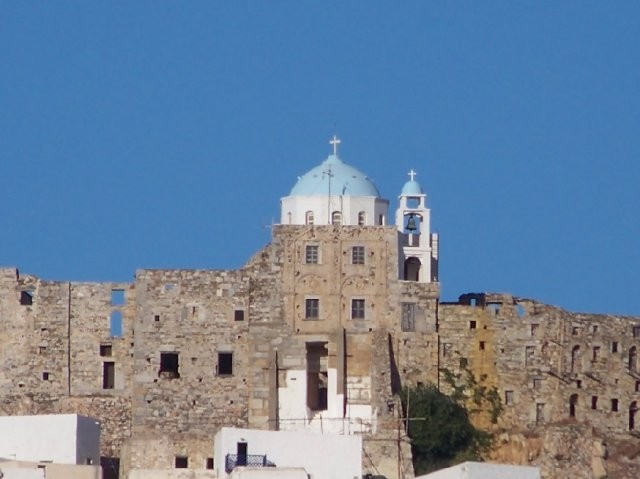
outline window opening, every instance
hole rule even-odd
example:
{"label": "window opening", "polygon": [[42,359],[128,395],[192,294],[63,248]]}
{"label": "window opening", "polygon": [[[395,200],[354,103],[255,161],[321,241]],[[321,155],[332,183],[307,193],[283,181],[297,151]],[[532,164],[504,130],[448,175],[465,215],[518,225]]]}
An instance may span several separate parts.
{"label": "window opening", "polygon": [[525,349],[525,365],[527,366],[532,364],[534,358],[535,352],[535,347],[533,346],[526,346]]}
{"label": "window opening", "polygon": [[327,409],[328,376],[327,372],[328,368],[328,359],[327,342],[308,342],[306,346],[307,374],[307,407],[313,411],[322,411]]}
{"label": "window opening", "polygon": [[20,304],[22,305],[29,306],[33,304],[33,291],[29,290],[30,291],[21,291],[20,294]]}
{"label": "window opening", "polygon": [[318,264],[319,262],[319,257],[318,252],[319,248],[318,245],[306,245],[305,256],[305,262],[308,264]]}
{"label": "window opening", "polygon": [[416,303],[402,303],[401,306],[402,312],[401,323],[401,327],[402,331],[409,332],[415,331],[415,315]]}
{"label": "window opening", "polygon": [[637,372],[637,350],[636,346],[632,346],[629,350],[628,357],[628,364],[629,370],[632,374],[633,373]]}
{"label": "window opening", "polygon": [[538,378],[534,378],[533,381],[533,388],[536,390],[540,390],[542,386],[542,379]]}
{"label": "window opening", "polygon": [[160,356],[160,367],[159,376],[161,376],[172,379],[180,377],[179,370],[179,354],[175,352],[162,352]]}
{"label": "window opening", "polygon": [[313,225],[314,223],[314,216],[313,211],[307,211],[305,214],[305,224],[309,225]]}
{"label": "window opening", "polygon": [[508,405],[513,405],[514,403],[514,394],[512,390],[509,390],[505,391],[505,404]]}
{"label": "window opening", "polygon": [[175,468],[188,468],[188,457],[184,456],[175,456]]}
{"label": "window opening", "polygon": [[540,424],[540,423],[544,422],[544,408],[545,404],[543,403],[536,403],[536,424]]}
{"label": "window opening", "polygon": [[352,299],[351,314],[351,319],[365,319],[365,299]]}
{"label": "window opening", "polygon": [[618,351],[618,343],[617,341],[613,341],[611,344],[611,352],[613,353],[617,353]]}
{"label": "window opening", "polygon": [[115,362],[103,362],[103,378],[102,389],[114,389],[115,385]]}
{"label": "window opening", "polygon": [[233,375],[233,352],[218,352],[218,375],[224,376]]}
{"label": "window opening", "polygon": [[633,337],[636,338],[640,337],[640,326],[636,325],[637,326],[633,326],[632,333],[633,333]]}
{"label": "window opening", "polygon": [[244,321],[244,310],[235,310],[234,313],[234,321]]}
{"label": "window opening", "polygon": [[592,410],[596,410],[597,408],[598,396],[592,396],[591,399],[591,408]]}
{"label": "window opening", "polygon": [[421,263],[419,259],[414,257],[410,257],[405,260],[404,267],[404,280],[409,281],[419,281],[419,277],[420,273]]}
{"label": "window opening", "polygon": [[110,344],[101,344],[100,347],[99,352],[100,350],[100,356],[105,357],[113,356],[112,355],[112,345]]}
{"label": "window opening", "polygon": [[352,264],[365,264],[365,250],[364,246],[354,246],[352,249]]}
{"label": "window opening", "polygon": [[618,410],[618,399],[616,398],[612,398],[611,401],[611,408],[612,412],[617,412]]}
{"label": "window opening", "polygon": [[123,333],[122,314],[120,311],[113,311],[110,316],[110,320],[109,324],[110,334],[111,337],[122,337]]}
{"label": "window opening", "polygon": [[319,299],[312,298],[305,300],[305,319],[310,320],[315,320],[319,319]]}
{"label": "window opening", "polygon": [[594,346],[592,350],[592,361],[594,361],[594,362],[598,360],[600,355],[600,346]]}
{"label": "window opening", "polygon": [[477,322],[475,320],[471,320],[469,323],[469,329],[476,329],[477,325]]}
{"label": "window opening", "polygon": [[205,468],[209,470],[215,469],[214,468],[214,458],[212,457],[207,457],[206,460]]}
{"label": "window opening", "polygon": [[44,381],[48,381],[50,377],[50,373],[48,372],[43,372],[42,374],[42,378]]}
{"label": "window opening", "polygon": [[342,223],[342,216],[341,212],[337,211],[333,211],[331,217],[331,224],[335,226],[340,226]]}
{"label": "window opening", "polygon": [[126,304],[125,303],[125,291],[122,289],[113,289],[111,292],[111,304],[115,306],[122,305]]}
{"label": "window opening", "polygon": [[358,214],[358,226],[364,226],[366,222],[366,215],[364,211],[360,211]]}
{"label": "window opening", "polygon": [[569,417],[573,417],[572,418],[576,417],[576,410],[578,399],[578,395],[573,393],[570,397],[569,402]]}
{"label": "window opening", "polygon": [[248,446],[246,442],[237,442],[237,455],[236,466],[246,466],[248,458]]}
{"label": "window opening", "polygon": [[581,346],[578,345],[574,346],[571,353],[571,357],[570,372],[573,373],[577,372],[577,371],[579,364],[578,365],[580,358],[580,347]]}
{"label": "window opening", "polygon": [[638,409],[637,405],[637,401],[634,401],[630,403],[629,410],[629,415],[628,422],[629,430],[635,430],[635,416]]}

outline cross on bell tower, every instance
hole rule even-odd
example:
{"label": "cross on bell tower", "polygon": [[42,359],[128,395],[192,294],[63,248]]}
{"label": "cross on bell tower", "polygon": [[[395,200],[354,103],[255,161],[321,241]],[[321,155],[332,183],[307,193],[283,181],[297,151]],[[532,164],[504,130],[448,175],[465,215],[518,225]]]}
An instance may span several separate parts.
{"label": "cross on bell tower", "polygon": [[329,142],[333,147],[333,155],[336,156],[337,156],[337,147],[341,142],[341,140],[334,134],[333,138]]}

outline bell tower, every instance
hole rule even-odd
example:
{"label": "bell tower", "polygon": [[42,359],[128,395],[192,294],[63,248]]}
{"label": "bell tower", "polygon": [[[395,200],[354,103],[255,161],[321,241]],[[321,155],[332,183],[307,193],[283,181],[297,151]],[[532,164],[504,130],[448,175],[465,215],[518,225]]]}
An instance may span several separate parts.
{"label": "bell tower", "polygon": [[417,173],[412,169],[409,173],[410,180],[406,182],[401,191],[399,198],[399,206],[396,212],[396,224],[399,234],[400,251],[399,260],[399,272],[401,280],[414,281],[425,283],[438,282],[438,235],[430,232],[430,211],[426,205],[426,197],[420,185],[415,179]]}

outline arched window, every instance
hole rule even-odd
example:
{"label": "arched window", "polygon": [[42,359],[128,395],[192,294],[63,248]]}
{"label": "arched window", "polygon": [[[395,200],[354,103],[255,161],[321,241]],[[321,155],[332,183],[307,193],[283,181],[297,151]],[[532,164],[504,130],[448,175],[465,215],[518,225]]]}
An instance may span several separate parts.
{"label": "arched window", "polygon": [[338,226],[342,224],[342,216],[341,212],[337,211],[334,211],[331,216],[331,221],[332,225],[334,225]]}
{"label": "arched window", "polygon": [[637,372],[637,350],[636,346],[634,346],[629,349],[628,358],[628,363],[629,371],[633,373]]}
{"label": "arched window", "polygon": [[314,223],[314,216],[313,211],[307,211],[305,214],[305,224],[309,225],[313,225]]}
{"label": "arched window", "polygon": [[580,356],[580,347],[581,346],[577,345],[573,347],[571,355],[571,367],[570,372],[573,373],[577,372],[579,366]]}
{"label": "arched window", "polygon": [[360,211],[358,214],[358,226],[364,226],[366,222],[366,215],[364,211]]}
{"label": "arched window", "polygon": [[410,257],[405,260],[404,269],[404,280],[409,281],[419,281],[421,263],[419,259],[414,257]]}
{"label": "arched window", "polygon": [[573,418],[576,416],[576,409],[578,401],[578,394],[574,394],[570,396],[569,405],[569,416]]}

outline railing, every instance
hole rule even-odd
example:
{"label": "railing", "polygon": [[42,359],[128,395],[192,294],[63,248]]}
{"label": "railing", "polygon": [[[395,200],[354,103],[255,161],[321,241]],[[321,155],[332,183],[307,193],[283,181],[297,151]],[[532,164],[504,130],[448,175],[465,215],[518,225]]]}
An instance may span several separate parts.
{"label": "railing", "polygon": [[227,454],[225,458],[225,470],[228,474],[236,467],[240,466],[253,467],[275,467],[275,464],[267,460],[267,456],[265,455]]}

